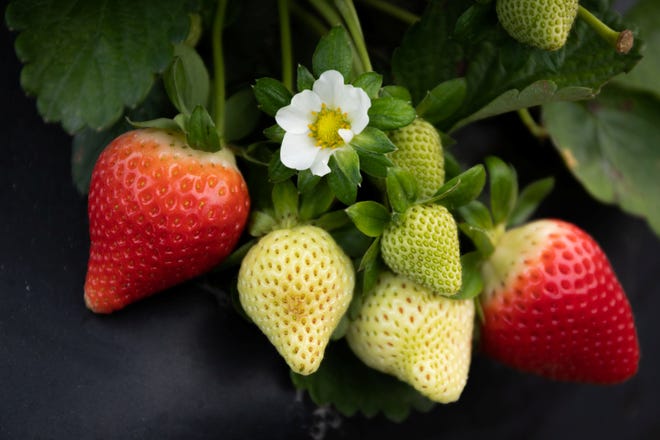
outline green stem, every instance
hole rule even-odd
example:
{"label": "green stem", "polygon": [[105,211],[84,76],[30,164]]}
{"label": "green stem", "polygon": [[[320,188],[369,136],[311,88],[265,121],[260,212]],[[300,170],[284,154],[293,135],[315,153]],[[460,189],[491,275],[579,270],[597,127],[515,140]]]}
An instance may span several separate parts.
{"label": "green stem", "polygon": [[373,70],[369,57],[359,19],[352,0],[335,0],[335,4],[339,10],[345,22],[353,40],[364,70],[368,72]]}
{"label": "green stem", "polygon": [[280,28],[281,54],[282,74],[282,81],[287,88],[291,91],[293,91],[293,65],[291,32],[289,8],[289,0],[278,0],[278,5]]}
{"label": "green stem", "polygon": [[342,19],[340,15],[324,0],[309,0],[310,3],[320,14],[328,23],[331,26],[343,25]]}
{"label": "green stem", "polygon": [[533,136],[539,139],[547,138],[548,134],[547,130],[542,126],[537,123],[532,116],[527,108],[517,110],[519,116],[521,120]]}
{"label": "green stem", "polygon": [[415,23],[420,20],[420,17],[413,13],[397,6],[393,4],[380,0],[359,0],[362,2],[401,21],[406,24],[411,25]]}
{"label": "green stem", "polygon": [[578,13],[579,17],[583,20],[602,38],[619,53],[624,54],[628,53],[634,45],[634,38],[633,33],[628,29],[618,32],[612,29],[595,16],[589,11],[581,5],[579,5]]}
{"label": "green stem", "polygon": [[214,74],[214,96],[215,124],[219,134],[221,146],[225,145],[224,133],[225,131],[224,123],[225,119],[225,79],[222,37],[222,32],[226,8],[228,0],[218,0],[217,6],[212,29],[212,46]]}

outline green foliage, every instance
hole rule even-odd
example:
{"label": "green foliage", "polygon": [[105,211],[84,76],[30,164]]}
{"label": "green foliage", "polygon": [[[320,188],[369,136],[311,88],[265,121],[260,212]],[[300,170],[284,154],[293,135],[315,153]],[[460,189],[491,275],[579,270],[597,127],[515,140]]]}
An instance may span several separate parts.
{"label": "green foliage", "polygon": [[21,75],[21,83],[26,92],[37,97],[37,108],[45,120],[60,123],[68,132],[75,133],[86,127],[99,130],[110,127],[122,117],[125,109],[134,107],[143,101],[154,84],[154,76],[165,69],[173,59],[173,43],[184,41],[189,24],[187,3],[174,0],[148,0],[137,2],[127,2],[119,0],[105,0],[98,2],[81,2],[73,0],[22,0],[13,2],[7,7],[6,20],[9,27],[19,32],[15,45],[16,53],[24,65]]}
{"label": "green foliage", "polygon": [[336,70],[342,74],[345,79],[350,78],[351,71],[353,60],[350,42],[347,31],[342,27],[336,26],[331,29],[329,33],[322,37],[313,55],[312,62],[312,70],[317,78],[324,72],[328,70]]}

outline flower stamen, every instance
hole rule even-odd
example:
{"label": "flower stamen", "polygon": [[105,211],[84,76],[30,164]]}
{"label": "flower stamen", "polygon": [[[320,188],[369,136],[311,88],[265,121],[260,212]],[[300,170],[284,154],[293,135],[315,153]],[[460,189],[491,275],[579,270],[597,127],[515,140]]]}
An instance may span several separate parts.
{"label": "flower stamen", "polygon": [[311,113],[316,117],[315,123],[307,125],[310,131],[309,136],[316,141],[315,145],[321,148],[328,148],[333,149],[341,146],[344,142],[338,131],[341,129],[350,129],[351,125],[348,119],[348,113],[342,113],[341,108],[328,108],[324,102],[320,111]]}

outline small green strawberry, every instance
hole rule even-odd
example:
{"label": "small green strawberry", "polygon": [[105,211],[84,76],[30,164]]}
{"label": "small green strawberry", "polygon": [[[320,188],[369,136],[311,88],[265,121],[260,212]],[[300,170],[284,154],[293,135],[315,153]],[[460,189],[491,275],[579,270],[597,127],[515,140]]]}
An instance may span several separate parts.
{"label": "small green strawberry", "polygon": [[433,125],[421,118],[417,118],[410,124],[402,128],[390,132],[389,137],[398,149],[388,155],[394,165],[410,172],[417,182],[418,186],[418,195],[420,199],[427,199],[433,196],[442,185],[445,177],[443,149],[439,134]]}
{"label": "small green strawberry", "polygon": [[496,9],[499,21],[505,30],[515,39],[526,44],[550,51],[557,50],[564,46],[574,22],[578,13],[578,0],[546,0],[542,1],[532,0],[497,0]]}
{"label": "small green strawberry", "polygon": [[355,280],[354,268],[351,261],[327,231],[318,227],[309,225],[299,225],[294,227],[275,230],[262,237],[256,245],[252,247],[242,261],[237,284],[240,302],[246,313],[268,338],[294,372],[305,375],[316,372],[323,358],[325,349],[332,334],[351,302]]}
{"label": "small green strawberry", "polygon": [[461,288],[462,277],[458,233],[457,225],[451,213],[443,205],[427,204],[410,205],[410,207],[386,226],[381,237],[381,252],[383,260],[393,272],[407,277],[441,295],[450,296],[456,294]]}
{"label": "small green strawberry", "polygon": [[457,401],[466,384],[470,364],[475,310],[473,300],[454,300],[440,296],[406,278],[384,271],[379,277],[375,287],[364,298],[362,307],[356,319],[350,323],[346,338],[354,353],[367,365],[375,369],[394,376],[411,385],[424,395],[437,402],[446,403]]}

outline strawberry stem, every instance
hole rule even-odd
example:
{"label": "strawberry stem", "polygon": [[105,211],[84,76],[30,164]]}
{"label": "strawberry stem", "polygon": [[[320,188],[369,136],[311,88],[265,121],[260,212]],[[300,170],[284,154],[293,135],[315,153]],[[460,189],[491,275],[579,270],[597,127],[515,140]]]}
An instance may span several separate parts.
{"label": "strawberry stem", "polygon": [[220,138],[221,148],[225,145],[224,133],[225,109],[225,82],[224,61],[222,43],[222,32],[227,4],[227,0],[218,0],[215,16],[212,29],[212,44],[214,75],[214,87],[215,123]]}
{"label": "strawberry stem", "polygon": [[352,37],[362,64],[363,70],[367,72],[373,71],[360,23],[360,21],[352,0],[335,0],[335,3],[341,14]]}
{"label": "strawberry stem", "polygon": [[293,75],[292,46],[289,7],[289,0],[278,0],[278,7],[280,27],[281,54],[282,74],[282,81],[287,88],[291,91],[293,91]]}
{"label": "strawberry stem", "polygon": [[420,20],[420,17],[408,11],[393,4],[384,1],[378,0],[360,0],[361,2],[389,15],[393,17],[406,24],[411,25],[415,23]]}
{"label": "strawberry stem", "polygon": [[543,139],[548,137],[548,133],[546,129],[541,125],[536,122],[527,108],[522,108],[517,111],[518,115],[523,123],[532,135],[539,139]]}
{"label": "strawberry stem", "polygon": [[627,54],[632,48],[634,44],[634,34],[628,29],[618,32],[612,29],[595,16],[589,11],[581,5],[579,5],[578,13],[581,19],[585,21],[593,30],[620,54]]}

